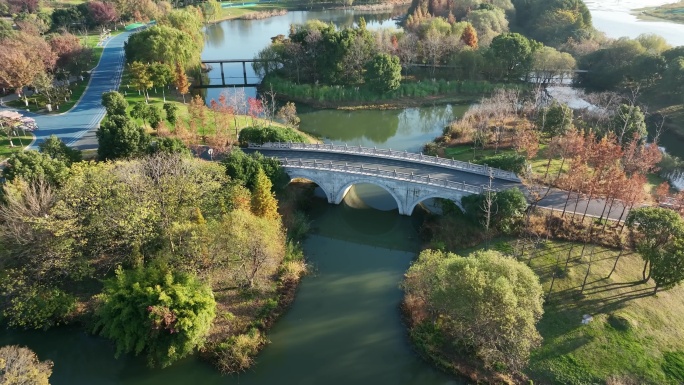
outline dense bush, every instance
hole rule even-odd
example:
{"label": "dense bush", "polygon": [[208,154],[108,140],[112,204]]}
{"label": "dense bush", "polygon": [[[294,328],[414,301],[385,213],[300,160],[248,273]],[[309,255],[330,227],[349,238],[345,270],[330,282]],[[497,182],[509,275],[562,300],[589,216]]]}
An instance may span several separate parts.
{"label": "dense bush", "polygon": [[517,174],[523,172],[525,167],[526,160],[524,156],[519,154],[513,153],[505,153],[501,154],[489,156],[475,160],[474,163],[485,165],[496,168],[504,170],[511,171]]}
{"label": "dense bush", "polygon": [[[527,207],[527,201],[523,193],[516,188],[492,193],[491,221],[490,226],[506,234],[514,233],[521,223],[521,220]],[[486,214],[486,194],[481,194],[477,195],[471,195],[463,197],[461,201],[467,216],[473,221],[481,225],[485,224]]]}
{"label": "dense bush", "polygon": [[517,371],[525,366],[531,350],[540,344],[541,338],[535,326],[542,316],[543,294],[539,279],[530,268],[495,251],[477,252],[465,257],[439,251],[427,250],[419,255],[418,259],[408,270],[403,286],[405,293],[404,305],[411,320],[411,337],[420,350],[436,360],[451,363],[456,356],[473,356],[482,361],[485,367],[496,370]]}
{"label": "dense bush", "polygon": [[234,149],[223,161],[227,174],[231,179],[239,182],[252,191],[255,186],[259,169],[263,169],[264,173],[268,176],[275,189],[284,185],[289,179],[280,165],[279,160],[266,157],[259,153],[247,154],[238,149]]}
{"label": "dense bush", "polygon": [[245,128],[240,131],[240,146],[246,146],[250,143],[262,144],[268,142],[293,142],[304,143],[308,142],[307,138],[301,134],[289,128],[272,126],[268,127],[251,127]]}
{"label": "dense bush", "polygon": [[211,289],[195,277],[160,266],[152,266],[128,271],[118,269],[114,278],[105,281],[104,291],[100,296],[101,303],[96,312],[98,319],[96,328],[102,335],[114,340],[117,348],[117,355],[123,353],[146,354],[150,366],[168,366],[173,362],[188,355],[198,346],[202,344],[214,318],[216,305]]}

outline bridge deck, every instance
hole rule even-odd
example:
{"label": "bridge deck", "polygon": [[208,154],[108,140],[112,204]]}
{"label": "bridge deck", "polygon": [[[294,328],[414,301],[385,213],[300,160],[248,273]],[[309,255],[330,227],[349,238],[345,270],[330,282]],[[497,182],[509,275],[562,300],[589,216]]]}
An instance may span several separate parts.
{"label": "bridge deck", "polygon": [[[323,164],[346,165],[356,167],[362,166],[366,168],[400,172],[408,174],[412,173],[417,176],[424,176],[428,175],[432,178],[452,181],[477,186],[483,186],[488,185],[490,179],[486,176],[448,168],[405,161],[381,158],[362,155],[291,150],[275,150],[263,148],[261,149],[250,149],[246,151],[258,151],[267,156],[294,161],[301,159],[303,161],[315,161]],[[505,189],[522,185],[518,182],[510,181],[495,178],[492,184],[494,189]]]}

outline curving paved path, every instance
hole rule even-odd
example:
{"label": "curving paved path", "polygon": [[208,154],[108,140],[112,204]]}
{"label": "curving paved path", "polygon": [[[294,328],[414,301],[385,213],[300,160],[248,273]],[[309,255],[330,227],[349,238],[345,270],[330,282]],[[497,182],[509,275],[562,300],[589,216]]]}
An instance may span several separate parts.
{"label": "curving paved path", "polygon": [[30,147],[34,148],[51,135],[55,135],[68,145],[82,149],[97,148],[96,130],[105,113],[104,108],[101,104],[101,93],[117,90],[120,83],[125,59],[123,47],[125,42],[132,32],[124,32],[109,39],[103,51],[102,56],[97,66],[92,71],[88,86],[81,98],[73,108],[64,113],[56,115],[44,115],[20,111],[23,115],[33,117],[36,121],[38,128],[34,133],[36,139]]}

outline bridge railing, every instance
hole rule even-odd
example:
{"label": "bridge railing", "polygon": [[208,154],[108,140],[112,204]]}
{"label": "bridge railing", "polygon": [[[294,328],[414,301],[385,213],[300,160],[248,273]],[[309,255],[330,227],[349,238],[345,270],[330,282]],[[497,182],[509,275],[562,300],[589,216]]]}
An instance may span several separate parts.
{"label": "bridge railing", "polygon": [[334,145],[336,144],[314,144],[282,142],[268,142],[263,144],[259,144],[249,143],[248,147],[254,149],[285,150],[314,151],[342,153],[401,160],[444,167],[466,172],[488,176],[491,174],[495,178],[517,182],[521,181],[515,173],[491,167],[450,159],[442,158],[404,151],[399,151],[388,149],[369,148],[360,146]]}
{"label": "bridge railing", "polygon": [[[464,182],[458,182],[436,178],[432,178],[428,175],[418,175],[369,167],[337,164],[330,162],[325,162],[294,160],[290,160],[286,158],[280,160],[282,166],[287,167],[322,170],[341,172],[354,174],[385,177],[385,178],[424,184],[461,191],[474,194],[480,194],[489,190],[487,186],[478,186],[467,184]],[[497,189],[492,189],[492,191],[497,191]]]}

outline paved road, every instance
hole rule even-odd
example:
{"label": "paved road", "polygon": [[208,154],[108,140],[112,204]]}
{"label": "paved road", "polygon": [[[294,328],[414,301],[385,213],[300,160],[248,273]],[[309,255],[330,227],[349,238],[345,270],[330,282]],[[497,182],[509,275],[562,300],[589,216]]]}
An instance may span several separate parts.
{"label": "paved road", "polygon": [[77,105],[67,112],[57,115],[44,115],[22,112],[25,116],[29,116],[35,119],[39,129],[35,131],[36,140],[31,148],[34,148],[52,134],[57,136],[68,145],[84,149],[97,148],[97,140],[95,136],[95,132],[106,111],[101,104],[101,97],[102,93],[118,89],[120,83],[124,62],[123,44],[132,32],[125,32],[111,38],[106,45],[99,63],[91,74],[89,85]]}
{"label": "paved road", "polygon": [[[432,165],[360,155],[333,153],[317,151],[277,150],[259,149],[265,156],[272,156],[281,159],[309,161],[315,160],[323,164],[327,164],[331,162],[335,165],[363,166],[372,169],[380,168],[380,170],[413,173],[417,176],[429,175],[434,178],[448,180],[460,183],[464,182],[471,185],[480,186],[488,185],[489,178],[483,175]],[[608,215],[609,219],[618,220],[623,214],[623,205],[618,201],[614,202],[611,208],[610,201],[606,207],[604,199],[594,199],[590,200],[586,197],[582,197],[577,201],[577,194],[572,193],[566,212],[583,214],[587,208],[587,215],[591,217],[599,217]],[[557,189],[552,189],[538,205],[538,207],[562,211],[566,201],[567,192]],[[493,186],[498,189],[517,187],[529,194],[522,184],[499,179],[494,179]],[[539,193],[543,195],[547,192],[543,188]],[[243,149],[247,152],[254,152],[255,150]],[[623,220],[628,211],[624,210]]]}

